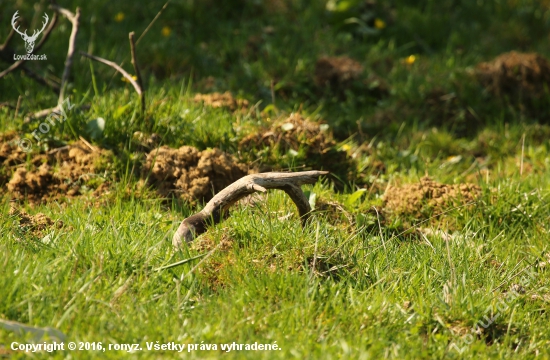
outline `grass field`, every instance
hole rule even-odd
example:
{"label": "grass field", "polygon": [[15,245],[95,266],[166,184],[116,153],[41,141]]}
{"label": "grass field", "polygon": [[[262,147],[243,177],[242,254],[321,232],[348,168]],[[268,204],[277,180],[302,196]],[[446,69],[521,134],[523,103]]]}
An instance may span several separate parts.
{"label": "grass field", "polygon": [[[112,60],[133,74],[127,33],[136,32],[138,59],[146,90],[146,112],[141,114],[139,98],[130,84],[111,68],[76,55],[66,93],[74,107],[36,140],[32,134],[46,121],[28,115],[55,106],[64,65],[71,25],[62,17],[38,54],[47,54],[47,61],[26,61],[25,66],[51,86],[44,86],[19,68],[0,81],[0,358],[213,358],[287,359],[550,358],[550,204],[550,67],[549,58],[550,2],[530,0],[484,1],[303,1],[299,0],[171,1],[153,22],[166,1],[65,1],[58,4],[72,11],[82,7],[77,49]],[[231,216],[180,250],[172,248],[171,238],[182,219],[200,210],[208,198],[241,171],[299,171],[312,169],[332,171],[313,186],[302,186],[315,210],[308,225],[302,229],[294,204],[284,192],[274,191],[232,207]],[[19,9],[23,29],[40,29],[44,12],[53,17],[48,1],[0,3],[0,42],[8,36],[12,14]],[[511,51],[540,54],[522,59],[516,67],[494,66],[484,79],[479,64]],[[13,53],[25,54],[24,42],[17,33],[0,56],[0,71],[13,64]],[[14,343],[50,343],[63,340],[65,350],[29,353],[12,349]],[[183,158],[168,148],[193,147],[195,164],[183,174],[177,169]],[[196,95],[231,92],[232,98],[216,99]],[[254,343],[269,344],[272,350],[245,350]],[[194,174],[199,172],[211,182],[200,188]],[[83,343],[83,350],[67,350],[68,342]],[[27,139],[32,151],[22,152],[19,139]],[[7,327],[7,320],[26,327],[26,332]],[[121,344],[139,344],[140,350],[126,351]],[[171,344],[186,345],[182,352],[173,349]]]}

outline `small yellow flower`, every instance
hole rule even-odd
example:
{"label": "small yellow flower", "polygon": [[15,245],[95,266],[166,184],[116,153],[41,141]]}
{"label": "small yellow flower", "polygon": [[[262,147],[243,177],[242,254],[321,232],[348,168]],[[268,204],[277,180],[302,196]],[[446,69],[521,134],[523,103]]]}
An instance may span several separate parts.
{"label": "small yellow flower", "polygon": [[122,22],[124,20],[125,16],[126,15],[122,12],[120,12],[115,15],[114,20],[117,22]]}
{"label": "small yellow flower", "polygon": [[411,65],[416,61],[416,57],[415,55],[411,55],[406,58],[405,58],[404,62],[409,65]]}
{"label": "small yellow flower", "polygon": [[[130,82],[127,78],[123,77],[120,79],[124,82],[130,83],[128,82]],[[132,79],[136,81],[137,80],[137,76],[133,75],[132,74]]]}
{"label": "small yellow flower", "polygon": [[162,36],[167,37],[169,37],[171,35],[172,29],[168,26],[164,26],[161,31]]}
{"label": "small yellow flower", "polygon": [[343,150],[347,152],[351,150],[351,146],[349,144],[346,144],[342,145],[341,149],[342,147],[342,151]]}
{"label": "small yellow flower", "polygon": [[374,22],[374,26],[375,28],[380,30],[385,28],[386,27],[386,23],[381,19],[380,18],[376,18]]}

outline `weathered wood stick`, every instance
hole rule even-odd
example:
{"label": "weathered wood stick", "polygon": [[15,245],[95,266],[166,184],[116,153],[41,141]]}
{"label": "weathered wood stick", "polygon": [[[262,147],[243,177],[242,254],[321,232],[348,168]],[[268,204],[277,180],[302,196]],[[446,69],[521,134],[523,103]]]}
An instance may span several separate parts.
{"label": "weathered wood stick", "polygon": [[302,222],[302,227],[306,225],[311,209],[308,199],[299,187],[304,184],[312,184],[316,182],[320,176],[328,174],[328,171],[303,171],[305,172],[288,173],[274,172],[248,175],[238,180],[221,191],[211,199],[201,211],[183,220],[173,237],[172,243],[174,247],[178,248],[182,246],[183,240],[190,242],[197,236],[207,231],[208,224],[216,224],[222,221],[224,212],[233,204],[242,198],[257,191],[261,192],[265,192],[269,189],[277,189],[285,191],[296,205]]}

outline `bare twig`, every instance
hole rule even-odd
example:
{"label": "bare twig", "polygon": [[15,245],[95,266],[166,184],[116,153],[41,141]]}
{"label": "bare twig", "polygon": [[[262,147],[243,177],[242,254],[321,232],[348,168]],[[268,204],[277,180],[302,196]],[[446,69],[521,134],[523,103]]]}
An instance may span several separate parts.
{"label": "bare twig", "polygon": [[[0,52],[2,52],[6,49],[9,44],[9,43],[13,37],[14,33],[15,35],[15,30],[16,29],[12,28],[9,33],[5,41],[1,46],[0,44]],[[17,21],[16,26],[18,23]]]}
{"label": "bare twig", "polygon": [[25,118],[26,121],[30,120],[32,118],[38,119],[50,115],[51,113],[59,111],[61,109],[61,105],[54,106],[56,107],[41,110],[37,112],[30,114]]}
{"label": "bare twig", "polygon": [[[35,53],[38,52],[43,45],[48,39],[51,32],[55,26],[57,22],[57,13],[54,13],[52,20],[44,32],[42,37],[39,43],[35,46],[34,51]],[[4,77],[11,72],[17,69],[28,60],[22,59],[17,61],[5,70],[0,73],[0,78]]]}
{"label": "bare twig", "polygon": [[130,82],[140,97],[141,99],[142,95],[142,91],[138,83],[133,79],[131,75],[127,73],[124,69],[117,64],[111,61],[92,55],[86,53],[81,51],[80,54],[91,59],[99,62],[109,66],[113,68],[120,73],[125,78]]}
{"label": "bare twig", "polygon": [[[53,112],[56,112],[62,110],[63,102],[65,99],[65,92],[69,78],[76,47],[76,39],[79,28],[79,22],[81,11],[77,6],[75,13],[61,7],[53,1],[51,6],[49,7],[55,11],[52,23],[54,23],[57,19],[58,14],[61,14],[71,22],[72,26],[69,42],[68,51],[62,76],[61,83],[59,87],[59,94],[57,106],[39,111],[28,116],[26,120],[33,118],[39,118],[47,116]],[[47,36],[46,32],[42,40]],[[38,44],[37,49],[42,45]]]}
{"label": "bare twig", "polygon": [[16,107],[15,107],[8,102],[1,102],[0,104],[0,108],[6,107],[12,109],[16,109]]}
{"label": "bare twig", "polygon": [[19,95],[16,107],[15,112],[14,118],[17,118],[20,108],[22,97],[23,96]]}
{"label": "bare twig", "polygon": [[143,115],[146,109],[145,94],[145,90],[137,61],[136,53],[135,49],[134,32],[129,32],[129,36],[131,55],[131,62],[134,68],[135,74],[136,74],[137,82],[141,90],[141,93],[139,93],[141,105],[141,111]]}
{"label": "bare twig", "polygon": [[226,210],[233,204],[242,198],[257,191],[264,192],[268,189],[277,189],[285,191],[291,198],[297,207],[304,227],[307,222],[311,209],[310,205],[308,200],[302,191],[299,185],[315,183],[319,177],[329,173],[326,171],[303,171],[305,172],[287,173],[277,173],[275,172],[249,175],[238,180],[221,191],[208,202],[202,211],[183,220],[173,237],[172,243],[176,247],[180,247],[183,241],[190,242],[197,236],[207,231],[207,226],[211,223],[217,224],[221,221]]}
{"label": "bare twig", "polygon": [[215,247],[206,254],[194,267],[190,269],[190,271],[186,273],[182,273],[181,278],[180,276],[180,281],[183,281],[184,278],[190,275],[210,257],[222,246],[223,242],[221,240],[216,247]]}
{"label": "bare twig", "polygon": [[522,136],[522,143],[521,152],[520,169],[520,176],[522,176],[523,172],[524,157],[524,153],[525,137],[525,132]]}
{"label": "bare twig", "polygon": [[154,18],[151,22],[146,28],[140,36],[136,42],[138,45],[141,40],[150,29],[163,12],[167,7],[171,0],[168,0]]}
{"label": "bare twig", "polygon": [[42,85],[48,87],[57,94],[59,92],[60,88],[57,84],[53,83],[35,72],[24,65],[21,65],[21,70],[30,78]]}
{"label": "bare twig", "polygon": [[316,238],[314,248],[314,252],[312,266],[311,278],[313,277],[316,271],[316,263],[318,250],[319,232],[319,222],[317,222],[316,233]]}
{"label": "bare twig", "polygon": [[79,135],[79,139],[93,152],[97,152],[98,150],[98,149],[87,141],[84,137],[80,136]]}
{"label": "bare twig", "polygon": [[79,7],[76,8],[76,12],[74,14],[70,11],[59,6],[54,4],[49,7],[53,9],[57,12],[61,14],[65,17],[71,22],[72,26],[69,42],[68,51],[65,63],[65,67],[63,73],[61,81],[59,97],[58,101],[58,105],[61,105],[64,100],[65,92],[67,84],[69,78],[76,46],[76,38],[78,33],[79,27],[79,22],[81,11]]}

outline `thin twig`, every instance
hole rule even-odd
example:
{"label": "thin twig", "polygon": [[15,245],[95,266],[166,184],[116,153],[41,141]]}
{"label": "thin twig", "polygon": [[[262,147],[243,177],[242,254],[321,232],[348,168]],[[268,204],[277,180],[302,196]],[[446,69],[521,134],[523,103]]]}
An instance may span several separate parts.
{"label": "thin twig", "polygon": [[[61,110],[64,99],[67,83],[69,78],[76,46],[76,39],[79,28],[79,20],[81,12],[79,7],[76,8],[76,12],[74,13],[57,5],[54,0],[49,7],[55,11],[52,23],[56,21],[58,12],[70,21],[72,25],[72,28],[70,36],[68,50],[63,73],[59,90],[58,105],[52,108],[39,111],[27,117],[27,120],[31,118],[39,118],[47,116],[51,113]],[[44,40],[45,34],[42,40]]]}
{"label": "thin twig", "polygon": [[[38,52],[43,45],[48,39],[51,32],[55,26],[57,22],[57,13],[54,13],[52,20],[44,32],[44,34],[41,39],[39,43],[35,46],[34,51],[35,53]],[[4,77],[11,72],[19,68],[23,64],[28,60],[22,59],[17,61],[5,70],[0,73],[0,78]]]}
{"label": "thin twig", "polygon": [[524,153],[525,137],[525,132],[522,137],[522,145],[521,152],[520,169],[520,176],[522,176],[523,172],[524,157]]}
{"label": "thin twig", "polygon": [[26,117],[25,120],[29,120],[32,118],[38,119],[49,115],[54,112],[57,112],[61,107],[60,105],[54,106],[56,107],[41,110],[31,114]]}
{"label": "thin twig", "polygon": [[[15,32],[14,28],[12,28],[5,41],[1,46],[0,44],[0,52],[2,52],[6,49],[9,44],[9,43],[13,37],[13,36]],[[18,25],[19,21],[18,22],[17,20],[16,25]]]}
{"label": "thin twig", "polygon": [[168,0],[163,6],[161,9],[140,36],[136,42],[136,45],[139,44],[139,43],[144,36],[150,29],[166,8],[170,2],[172,0]]}
{"label": "thin twig", "polygon": [[159,271],[171,268],[185,264],[192,261],[203,257],[207,255],[207,253],[205,253],[203,254],[197,255],[197,256],[185,259],[171,264],[159,267],[153,270],[154,271]]}
{"label": "thin twig", "polygon": [[142,91],[138,83],[133,79],[131,75],[127,73],[124,69],[117,64],[111,61],[92,55],[86,53],[81,51],[80,54],[91,59],[99,62],[111,67],[120,73],[125,78],[130,82],[140,97],[141,97]]}
{"label": "thin twig", "polygon": [[22,97],[22,95],[19,95],[17,103],[15,110],[15,113],[14,118],[17,118],[20,108]]}
{"label": "thin twig", "polygon": [[43,77],[27,67],[28,66],[22,65],[21,68],[22,71],[27,74],[27,76],[42,85],[48,87],[57,94],[60,89],[58,85],[47,80]]}
{"label": "thin twig", "polygon": [[270,87],[272,102],[273,106],[275,106],[276,108],[275,99],[274,82],[273,78],[270,83]]}
{"label": "thin twig", "polygon": [[211,250],[205,255],[204,255],[203,259],[196,264],[190,271],[184,274],[182,273],[181,278],[180,276],[180,281],[183,281],[183,279],[191,274],[203,263],[219,249],[223,243],[221,240],[216,247]]}
{"label": "thin twig", "polygon": [[79,20],[81,12],[79,7],[76,8],[76,12],[74,14],[68,10],[61,7],[57,5],[51,5],[50,7],[64,16],[71,22],[72,26],[71,34],[70,34],[68,50],[63,73],[61,81],[60,91],[58,101],[58,105],[62,104],[64,100],[65,92],[70,74],[76,47],[76,38],[78,33],[79,27]]}
{"label": "thin twig", "polygon": [[312,278],[315,273],[318,248],[319,232],[319,223],[317,220],[316,234],[316,238],[314,247],[314,251],[311,276]]}
{"label": "thin twig", "polygon": [[131,55],[131,62],[134,68],[135,74],[136,74],[137,82],[142,92],[139,94],[141,103],[141,110],[142,114],[145,114],[146,105],[145,98],[145,90],[137,61],[135,46],[134,37],[135,33],[130,31],[129,36]]}
{"label": "thin twig", "polygon": [[451,239],[445,239],[445,241],[448,259],[451,272],[451,286],[453,289],[456,285],[456,274],[454,265],[452,261],[450,246]]}
{"label": "thin twig", "polygon": [[92,152],[96,152],[99,150],[91,144],[84,138],[81,136],[79,136],[79,138]]}
{"label": "thin twig", "polygon": [[8,102],[1,102],[0,104],[0,108],[5,107],[7,107],[11,109],[15,109],[15,107]]}
{"label": "thin twig", "polygon": [[374,205],[373,207],[377,215],[377,219],[379,231],[380,236],[384,249],[386,251],[386,255],[387,253],[386,244],[385,243],[383,234],[379,217],[379,213],[376,207]]}

